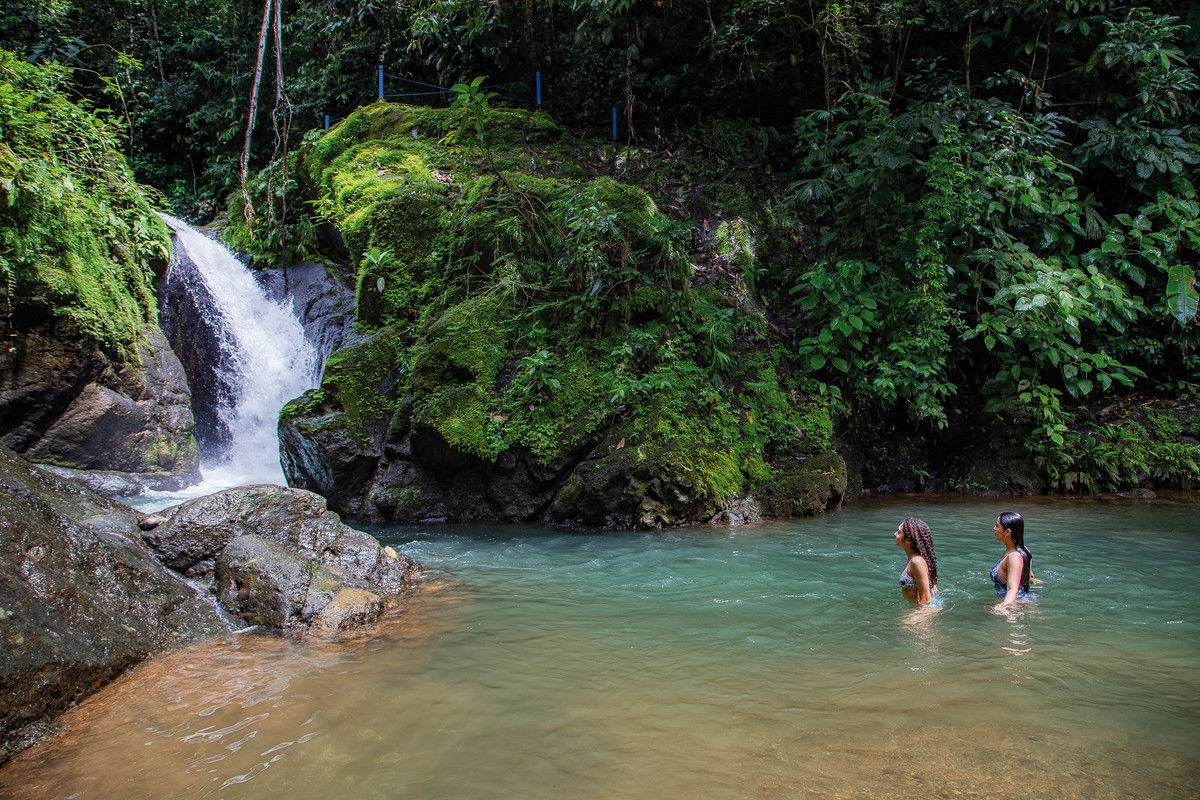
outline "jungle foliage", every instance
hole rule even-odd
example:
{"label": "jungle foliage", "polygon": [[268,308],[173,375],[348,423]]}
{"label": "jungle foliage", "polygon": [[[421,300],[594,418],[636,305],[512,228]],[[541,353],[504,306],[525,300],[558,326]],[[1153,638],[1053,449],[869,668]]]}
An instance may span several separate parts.
{"label": "jungle foliage", "polygon": [[[832,445],[829,412],[789,384],[786,351],[769,347],[765,312],[738,289],[741,256],[753,267],[754,256],[727,247],[707,274],[698,274],[687,252],[692,227],[664,213],[642,188],[586,169],[585,142],[573,138],[540,113],[494,108],[476,82],[455,87],[457,98],[448,110],[377,103],[357,110],[328,133],[313,133],[294,155],[293,175],[315,189],[322,216],[335,222],[358,265],[356,280],[359,328],[390,344],[392,365],[376,363],[373,377],[362,375],[366,349],[353,360],[359,372],[349,382],[339,362],[318,391],[286,412],[320,416],[328,410],[351,409],[352,436],[378,424],[428,426],[458,450],[492,462],[519,447],[545,465],[607,436],[636,463],[653,463],[652,471],[683,483],[717,507],[771,480],[771,462],[826,452]],[[397,397],[412,397],[411,408],[372,409],[356,393],[380,386],[393,366],[399,370]]]}
{"label": "jungle foliage", "polygon": [[[866,441],[897,423],[930,438],[961,425],[994,425],[988,436],[1009,437],[1060,488],[1105,488],[1071,477],[1089,462],[1079,436],[1116,442],[1114,429],[1081,426],[1089,407],[1130,392],[1194,402],[1200,398],[1197,196],[1200,11],[1194,3],[1105,0],[738,0],[727,5],[676,0],[562,0],[491,3],[478,0],[299,0],[283,19],[285,85],[271,125],[259,127],[255,197],[264,205],[253,223],[232,218],[237,244],[274,259],[312,255],[323,219],[344,225],[368,317],[382,321],[446,303],[446,292],[496,274],[516,304],[495,313],[538,314],[531,328],[606,339],[616,316],[692,322],[693,356],[710,386],[731,381],[730,343],[750,329],[777,330],[791,389],[823,397],[847,431]],[[219,211],[234,188],[261,5],[243,0],[135,0],[109,5],[56,0],[17,0],[0,13],[0,44],[32,60],[70,65],[71,90],[124,119],[121,144],[140,178],[162,190],[178,211],[206,217]],[[479,176],[449,191],[446,155],[421,136],[356,163],[318,154],[372,120],[352,113],[336,134],[312,134],[302,163],[292,154],[304,133],[374,98],[374,67],[382,62],[390,75],[450,88],[453,113],[410,122],[451,147],[472,148]],[[616,107],[625,151],[600,164],[591,145],[546,164],[517,164],[514,143],[536,151],[549,122],[488,125],[505,103],[487,87],[528,78],[542,71],[546,115],[571,130],[604,136]],[[738,270],[751,302],[742,306],[695,291],[680,301],[672,287],[710,225],[759,244],[751,268]],[[532,336],[514,346],[529,399],[565,390],[563,353]],[[646,188],[657,209],[635,233],[614,226],[612,209],[629,182]],[[652,368],[614,385],[613,403],[640,396]],[[398,207],[427,211],[425,227],[402,224]],[[529,108],[528,88],[515,87],[516,106]],[[365,223],[368,206],[382,230]]]}
{"label": "jungle foliage", "polygon": [[6,317],[0,324],[7,337],[50,318],[66,332],[93,340],[109,350],[129,353],[145,325],[157,322],[153,272],[165,270],[170,245],[165,224],[152,214],[145,197],[119,153],[120,125],[66,99],[69,71],[59,66],[39,67],[15,59],[11,54],[0,50],[0,281]]}

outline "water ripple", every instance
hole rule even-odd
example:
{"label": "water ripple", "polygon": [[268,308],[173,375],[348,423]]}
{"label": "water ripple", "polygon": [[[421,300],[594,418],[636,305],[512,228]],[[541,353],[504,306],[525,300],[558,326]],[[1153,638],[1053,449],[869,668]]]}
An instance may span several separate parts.
{"label": "water ripple", "polygon": [[[730,532],[706,530],[576,536],[541,527],[397,529],[382,536],[431,566],[440,578],[420,602],[356,642],[330,647],[251,633],[154,660],[80,707],[60,740],[0,770],[0,794],[19,786],[22,800],[75,796],[256,798],[283,793],[294,800],[345,797],[490,798],[567,797],[579,800],[703,797],[718,800],[908,796],[990,797],[1013,792],[1044,798],[1196,797],[1200,774],[1195,755],[1200,735],[1200,604],[1190,584],[1200,565],[1197,505],[1159,505],[1151,518],[1134,506],[1022,499],[1043,599],[999,615],[987,572],[997,555],[989,523],[1004,506],[993,500],[952,502],[908,498],[851,509],[828,517]],[[908,606],[895,582],[903,560],[892,539],[897,519],[912,514],[929,521],[937,539],[943,610]]]}

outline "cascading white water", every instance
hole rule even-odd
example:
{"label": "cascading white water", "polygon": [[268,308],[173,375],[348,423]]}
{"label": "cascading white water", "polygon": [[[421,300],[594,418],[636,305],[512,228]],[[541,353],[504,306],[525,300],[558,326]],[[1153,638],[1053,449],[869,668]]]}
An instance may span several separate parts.
{"label": "cascading white water", "polygon": [[220,343],[223,359],[235,373],[229,382],[234,389],[217,413],[229,429],[231,448],[209,464],[202,452],[202,483],[181,492],[147,494],[140,506],[165,505],[233,486],[260,483],[286,483],[280,464],[277,431],[278,414],[285,403],[316,385],[318,358],[291,306],[270,301],[247,269],[228,249],[174,217],[161,215],[178,236],[178,243],[192,259],[215,302],[220,317]]}

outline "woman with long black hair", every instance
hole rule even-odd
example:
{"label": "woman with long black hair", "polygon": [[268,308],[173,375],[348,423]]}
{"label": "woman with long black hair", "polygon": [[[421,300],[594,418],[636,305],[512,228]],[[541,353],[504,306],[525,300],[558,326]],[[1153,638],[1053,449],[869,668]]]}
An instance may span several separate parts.
{"label": "woman with long black hair", "polygon": [[997,519],[994,530],[996,540],[1004,544],[1005,551],[990,573],[997,595],[1003,599],[1000,605],[1007,605],[1020,601],[1034,601],[1038,597],[1030,588],[1032,577],[1032,555],[1024,543],[1024,519],[1018,512],[1003,512]]}

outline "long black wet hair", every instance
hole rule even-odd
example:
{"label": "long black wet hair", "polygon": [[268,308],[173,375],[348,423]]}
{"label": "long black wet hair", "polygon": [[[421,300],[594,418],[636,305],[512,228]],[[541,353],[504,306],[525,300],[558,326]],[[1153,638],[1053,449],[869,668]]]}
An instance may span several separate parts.
{"label": "long black wet hair", "polygon": [[1002,529],[1011,530],[1012,539],[1015,549],[1022,554],[1023,564],[1019,587],[1026,592],[1030,591],[1030,582],[1032,555],[1024,543],[1024,521],[1022,516],[1015,512],[1004,512],[999,515],[999,523]]}
{"label": "long black wet hair", "polygon": [[936,555],[929,526],[921,519],[909,517],[903,520],[901,524],[901,529],[906,540],[912,544],[917,553],[923,557],[929,567],[930,583],[931,587],[935,587],[937,583],[937,568]]}

